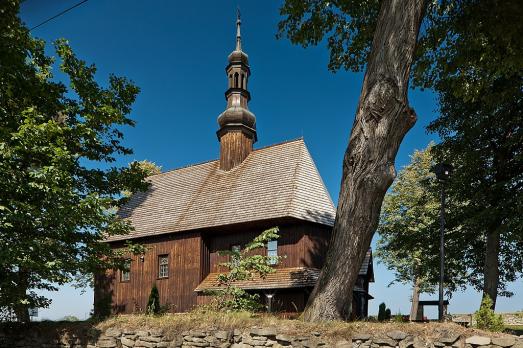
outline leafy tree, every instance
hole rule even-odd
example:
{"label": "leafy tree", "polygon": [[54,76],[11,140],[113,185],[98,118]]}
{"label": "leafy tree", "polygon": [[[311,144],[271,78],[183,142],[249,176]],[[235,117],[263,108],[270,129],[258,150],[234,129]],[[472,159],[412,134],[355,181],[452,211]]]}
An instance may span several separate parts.
{"label": "leafy tree", "polygon": [[[385,197],[382,207],[380,223],[377,231],[380,237],[377,243],[376,255],[395,275],[395,282],[413,285],[411,320],[415,319],[418,308],[419,294],[424,292],[433,293],[435,285],[439,282],[439,221],[440,205],[438,187],[435,176],[430,170],[435,163],[431,151],[434,144],[430,144],[425,150],[414,152],[408,165],[400,171],[398,176]],[[466,264],[462,263],[463,245],[467,245],[463,239],[460,229],[458,225],[454,229],[446,228],[445,259],[446,288],[449,294],[459,288],[463,288],[467,281]],[[446,210],[455,212],[458,208],[455,202],[448,201]]]}
{"label": "leafy tree", "polygon": [[[443,137],[460,136],[465,133],[470,142],[477,132],[469,132],[469,125],[476,125],[474,112],[492,115],[500,95],[504,101],[512,101],[512,108],[520,106],[522,55],[523,3],[517,0],[500,1],[496,0],[462,0],[458,1],[427,1],[423,3],[426,9],[422,24],[423,30],[417,40],[411,75],[415,87],[432,88],[439,94],[443,105],[441,112],[445,114],[445,95],[466,103],[475,102],[474,110],[460,121],[461,113],[455,111],[455,116],[446,119],[440,118],[429,129],[437,132]],[[393,1],[374,0],[370,1],[348,0],[334,2],[326,0],[304,2],[296,0],[286,0],[281,9],[283,19],[279,25],[279,37],[286,36],[294,43],[306,46],[319,44],[325,37],[330,53],[329,68],[334,71],[340,68],[359,71],[366,67],[368,72],[372,66],[377,34],[385,22],[399,15],[408,16],[411,2],[402,2],[403,7]],[[359,195],[350,190],[345,193],[346,180],[357,177],[368,184],[351,183],[350,187],[366,190],[380,186],[369,170],[354,171],[348,164],[363,162],[349,155],[351,148],[358,148],[362,144],[353,141],[355,132],[362,122],[358,116],[363,111],[372,116],[365,120],[383,121],[382,112],[365,107],[367,79],[366,75],[355,122],[344,164],[343,180],[338,207],[350,207],[361,205],[368,212],[357,219],[365,221],[364,226],[351,224],[363,232],[356,239],[347,226],[346,233],[338,238],[337,227],[358,213],[346,214],[339,208],[332,241],[336,248],[330,252],[319,286],[324,289],[329,283],[328,278],[335,282],[342,280],[350,286],[354,283],[356,269],[370,240],[377,214],[373,208],[354,201]],[[493,118],[480,117],[477,129],[489,135],[479,138],[477,142],[490,143],[504,134],[510,144],[518,143],[522,128],[514,125],[521,124],[519,113],[505,107],[510,122],[492,122]],[[496,281],[497,277],[495,256],[484,261],[485,274],[483,287],[487,293],[495,294],[497,290]],[[345,276],[330,271],[331,265],[343,259],[348,259],[355,269]],[[465,142],[442,147],[440,154],[448,154],[458,149],[456,157],[464,156],[469,145]],[[476,250],[481,250],[482,245],[497,245],[495,232],[483,232],[484,238],[492,241],[476,244]],[[381,47],[381,56],[387,56],[388,49],[396,48],[396,41],[389,41]],[[385,144],[399,143],[406,130],[396,124],[396,129],[403,135],[394,141],[384,140]],[[520,239],[519,232],[510,227],[510,231],[512,241]],[[513,152],[508,153],[516,159],[521,158],[519,150],[512,145]],[[384,164],[373,163],[363,168],[387,168]],[[362,245],[343,243],[342,240],[362,240]],[[521,212],[521,204],[517,202],[510,208]],[[495,248],[489,247],[486,255],[496,255]],[[372,195],[372,199],[380,206],[381,197]],[[367,142],[373,144],[373,138],[365,131]],[[393,147],[393,155],[388,163],[393,163],[397,147]],[[481,182],[487,182],[491,177],[487,172]],[[314,305],[316,296],[312,296],[308,307]],[[489,206],[496,203],[500,210],[505,205],[490,201]],[[505,186],[520,190],[520,184],[512,185]],[[491,124],[496,126],[496,132],[489,131]],[[383,134],[390,134],[391,130],[385,130]],[[474,184],[469,186],[471,191],[475,189]],[[411,61],[409,56],[406,62],[410,65]],[[499,85],[508,87],[500,90]],[[353,255],[352,249],[356,250],[357,255]],[[477,284],[481,278],[478,272]],[[482,103],[489,105],[483,109]],[[443,155],[438,155],[438,159],[443,159]],[[485,166],[485,162],[476,164]],[[497,196],[491,191],[491,197]],[[500,243],[503,250],[505,243]]]}
{"label": "leafy tree", "polygon": [[331,49],[331,68],[339,68],[342,64],[354,70],[359,70],[365,66],[366,70],[358,106],[343,164],[342,180],[336,217],[328,253],[317,283],[310,297],[303,317],[308,321],[346,319],[350,317],[352,302],[347,293],[351,293],[358,276],[358,267],[362,262],[378,223],[382,200],[395,175],[394,168],[395,157],[403,137],[416,121],[416,114],[409,106],[407,95],[410,71],[417,45],[418,35],[428,1],[422,0],[354,1],[350,0],[340,2],[287,0],[280,11],[286,17],[280,24],[280,35],[286,34],[292,42],[304,45],[315,44],[331,33],[328,42]]}
{"label": "leafy tree", "polygon": [[122,145],[123,134],[120,127],[135,125],[128,116],[139,89],[125,78],[111,75],[105,88],[95,81],[96,68],[77,58],[65,40],[55,41],[56,52],[60,60],[60,70],[69,80],[69,87],[53,80],[52,69],[54,59],[44,54],[45,42],[33,38],[18,17],[19,1],[9,0],[0,2],[0,129],[0,238],[0,308],[13,309],[19,321],[29,321],[27,307],[46,307],[51,301],[34,290],[57,290],[57,285],[77,281],[84,285],[92,280],[92,273],[104,268],[123,267],[125,260],[102,241],[107,236],[127,233],[131,227],[127,222],[116,219],[116,209],[127,200],[121,194],[125,189],[133,192],[147,189],[144,171],[136,162],[125,168],[114,166],[115,156],[132,154],[130,149]]}
{"label": "leafy tree", "polygon": [[[133,163],[141,169],[147,177],[150,176],[160,174],[161,172],[162,167],[157,165],[153,162],[147,160],[144,160],[140,161],[134,161]],[[129,190],[123,190],[122,195],[126,197],[130,197],[133,193]]]}
{"label": "leafy tree", "polygon": [[[519,1],[491,1],[465,1],[450,9],[449,16],[438,19],[433,28],[434,36],[453,28],[445,37],[446,50],[434,52],[434,64],[418,77],[429,87],[433,87],[439,96],[441,116],[429,125],[428,129],[438,134],[442,140],[434,149],[436,159],[451,162],[455,168],[452,180],[449,184],[449,195],[455,200],[467,203],[457,212],[456,221],[461,221],[462,228],[461,232],[469,242],[464,250],[463,259],[471,268],[470,280],[473,286],[491,299],[493,309],[498,295],[507,296],[512,294],[505,289],[505,284],[516,279],[523,270],[523,223],[520,217],[523,210],[523,102],[523,45],[522,30],[523,3]],[[422,59],[419,66],[426,64]]]}
{"label": "leafy tree", "polygon": [[258,294],[250,294],[243,289],[237,286],[237,282],[249,280],[256,276],[263,279],[270,273],[274,272],[274,266],[279,263],[281,256],[273,257],[261,254],[253,254],[254,251],[265,248],[268,242],[279,238],[278,232],[280,230],[276,227],[264,231],[250,242],[243,249],[235,250],[237,249],[220,251],[218,255],[224,255],[229,256],[229,261],[221,264],[230,271],[219,274],[217,288],[206,292],[216,298],[212,306],[214,309],[230,311],[253,311],[257,310],[261,307]]}
{"label": "leafy tree", "polygon": [[146,312],[148,313],[146,314],[159,314],[161,309],[160,304],[159,292],[157,287],[156,284],[153,284],[148,300]]}

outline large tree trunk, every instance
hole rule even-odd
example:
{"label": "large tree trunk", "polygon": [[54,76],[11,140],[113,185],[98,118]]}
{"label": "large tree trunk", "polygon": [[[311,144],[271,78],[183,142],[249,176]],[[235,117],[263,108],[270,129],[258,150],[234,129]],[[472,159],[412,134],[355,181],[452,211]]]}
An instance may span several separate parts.
{"label": "large tree trunk", "polygon": [[483,297],[489,296],[492,301],[492,308],[494,311],[498,294],[499,276],[499,262],[500,238],[499,229],[496,229],[488,233],[486,237],[485,263],[484,266],[484,280]]}
{"label": "large tree trunk", "polygon": [[26,299],[27,295],[27,291],[29,286],[28,281],[29,276],[27,272],[23,270],[19,270],[17,275],[18,279],[17,290],[19,295],[16,297],[17,303],[15,304],[13,309],[15,313],[18,322],[26,323],[30,322],[30,318],[28,309],[28,305],[20,302],[22,299]]}
{"label": "large tree trunk", "polygon": [[418,318],[419,298],[420,283],[421,283],[419,277],[416,277],[414,283],[412,295],[412,301],[410,315],[410,321],[424,320],[422,319],[424,318]]}
{"label": "large tree trunk", "polygon": [[357,278],[359,269],[377,226],[382,202],[385,193],[395,177],[394,161],[400,144],[404,136],[416,121],[416,115],[409,106],[407,98],[409,75],[417,40],[418,33],[426,5],[426,0],[384,0],[382,3],[370,53],[358,107],[349,142],[344,158],[341,188],[335,223],[326,260],[317,283],[311,295],[304,313],[304,319],[310,321],[348,319],[353,287]]}

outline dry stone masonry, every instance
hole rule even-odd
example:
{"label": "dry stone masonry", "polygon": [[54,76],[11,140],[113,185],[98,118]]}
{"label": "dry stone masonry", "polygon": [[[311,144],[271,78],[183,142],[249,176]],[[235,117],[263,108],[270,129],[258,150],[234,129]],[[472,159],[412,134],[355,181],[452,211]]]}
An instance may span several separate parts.
{"label": "dry stone masonry", "polygon": [[404,332],[396,330],[377,336],[367,333],[353,333],[350,340],[342,340],[323,337],[320,332],[311,332],[305,335],[291,335],[278,332],[276,328],[268,327],[255,327],[247,330],[222,330],[214,329],[185,331],[177,333],[166,333],[159,329],[144,329],[140,330],[109,328],[103,332],[89,331],[74,335],[62,334],[58,337],[50,338],[44,338],[44,334],[27,333],[0,330],[0,348],[14,347],[19,348],[130,348],[263,348],[271,347],[278,348],[425,348],[523,348],[523,337],[512,336],[498,337],[477,336],[463,337],[458,334],[446,331],[439,334],[436,338],[430,339],[410,335]]}

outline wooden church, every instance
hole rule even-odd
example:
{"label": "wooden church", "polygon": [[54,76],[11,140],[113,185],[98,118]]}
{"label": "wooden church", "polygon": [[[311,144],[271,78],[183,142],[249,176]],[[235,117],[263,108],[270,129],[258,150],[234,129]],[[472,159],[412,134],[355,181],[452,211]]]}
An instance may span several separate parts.
{"label": "wooden church", "polygon": [[[184,167],[149,177],[151,185],[148,191],[135,194],[119,213],[120,217],[129,220],[135,228],[130,235],[110,237],[107,241],[114,248],[121,248],[126,240],[131,240],[149,247],[145,255],[131,257],[129,271],[111,271],[96,280],[95,302],[110,298],[113,313],[132,313],[145,311],[151,287],[156,284],[159,291],[161,305],[166,305],[174,312],[189,311],[208,300],[205,291],[215,286],[220,264],[227,260],[217,252],[241,247],[268,228],[279,226],[280,238],[268,244],[262,252],[285,257],[265,279],[255,279],[237,284],[245,289],[259,293],[265,302],[270,298],[272,311],[291,312],[302,311],[317,280],[328,246],[335,215],[334,205],[303,140],[299,139],[253,150],[253,144],[257,141],[256,116],[247,108],[250,97],[248,87],[250,72],[248,56],[241,48],[240,21],[238,17],[237,24],[236,48],[228,57],[227,74],[226,109],[218,117],[219,128],[217,132],[220,146],[220,159]],[[360,274],[353,295],[353,316],[359,318],[368,316],[369,282],[374,282],[372,256],[370,250],[361,266]]]}

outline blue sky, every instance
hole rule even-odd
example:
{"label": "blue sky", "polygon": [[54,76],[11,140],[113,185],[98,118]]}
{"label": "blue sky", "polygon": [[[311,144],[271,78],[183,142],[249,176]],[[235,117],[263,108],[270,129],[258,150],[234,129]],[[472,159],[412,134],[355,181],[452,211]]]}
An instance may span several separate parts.
{"label": "blue sky", "polygon": [[[342,160],[355,113],[363,75],[343,71],[333,74],[327,70],[328,54],[325,44],[305,49],[275,38],[281,1],[141,1],[137,0],[119,1],[90,0],[84,4],[33,31],[33,35],[50,42],[62,37],[67,39],[79,57],[98,66],[97,80],[104,85],[110,72],[130,78],[142,89],[133,109],[132,116],[137,122],[136,127],[125,129],[126,144],[134,149],[134,155],[118,158],[118,164],[124,165],[132,160],[146,159],[161,165],[166,170],[216,158],[220,147],[215,134],[217,127],[216,119],[225,107],[226,76],[224,71],[227,55],[233,50],[235,42],[235,13],[237,5],[241,7],[243,47],[249,56],[252,73],[249,86],[252,97],[250,108],[257,117],[258,143],[254,146],[259,147],[303,136],[334,202],[338,199]],[[400,168],[408,163],[410,154],[416,149],[423,149],[436,136],[426,133],[425,126],[437,116],[435,96],[429,91],[411,90],[409,98],[418,115],[418,122],[405,137],[397,157],[396,166]],[[374,298],[370,305],[370,313],[376,313],[380,302],[386,302],[393,313],[409,311],[410,287],[398,285],[386,287],[394,278],[383,266],[375,262],[376,282],[370,286]],[[69,314],[84,319],[92,307],[92,291],[87,289],[83,295],[79,290],[64,286],[58,293],[49,294],[54,301],[49,309],[40,310],[40,318],[57,319]],[[21,17],[28,27],[32,27],[78,2],[78,0],[27,0],[22,4]],[[479,294],[471,290],[453,295],[449,309],[451,313],[475,311],[480,301]],[[517,284],[511,284],[510,289],[515,292],[514,298],[498,300],[498,311],[523,310],[523,283],[520,278]],[[53,55],[52,45],[48,45],[48,53]],[[434,309],[428,315],[436,316]]]}

